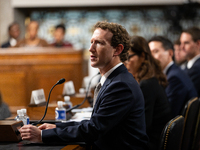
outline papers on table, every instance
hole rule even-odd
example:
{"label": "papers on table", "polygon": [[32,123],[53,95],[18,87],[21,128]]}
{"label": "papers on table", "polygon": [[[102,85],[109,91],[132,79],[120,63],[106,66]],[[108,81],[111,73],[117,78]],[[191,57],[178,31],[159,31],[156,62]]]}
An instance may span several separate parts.
{"label": "papers on table", "polygon": [[91,107],[87,107],[87,108],[78,109],[74,109],[70,112],[76,113],[81,112],[92,112],[93,110],[93,108]]}
{"label": "papers on table", "polygon": [[69,120],[72,121],[77,121],[88,120],[92,117],[91,116],[93,108],[91,107],[87,107],[89,108],[75,109],[71,111],[74,113],[76,114]]}

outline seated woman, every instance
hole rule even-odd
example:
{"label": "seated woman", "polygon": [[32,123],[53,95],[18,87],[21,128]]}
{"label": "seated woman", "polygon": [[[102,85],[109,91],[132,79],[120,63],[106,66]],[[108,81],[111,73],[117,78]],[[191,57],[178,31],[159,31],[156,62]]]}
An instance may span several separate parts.
{"label": "seated woman", "polygon": [[165,125],[171,118],[171,112],[168,100],[167,99],[164,89],[167,85],[167,80],[161,69],[159,62],[152,57],[148,44],[144,38],[139,36],[134,36],[131,40],[132,46],[130,50],[129,51],[128,61],[124,62],[128,70],[134,77],[138,82],[140,86],[144,96],[145,102],[145,108],[146,128],[147,134],[149,137],[149,143],[148,145],[150,150],[156,150],[158,146],[160,138],[161,133]]}
{"label": "seated woman", "polygon": [[30,47],[28,48],[37,47],[45,47],[49,46],[47,42],[43,39],[39,38],[37,34],[38,34],[39,24],[37,21],[31,21],[28,25],[26,31],[26,37],[20,41],[14,46],[17,47]]}

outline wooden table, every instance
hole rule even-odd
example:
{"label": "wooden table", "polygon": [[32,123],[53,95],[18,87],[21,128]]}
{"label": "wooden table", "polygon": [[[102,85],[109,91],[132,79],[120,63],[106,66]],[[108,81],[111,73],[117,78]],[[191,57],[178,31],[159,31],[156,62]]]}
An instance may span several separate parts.
{"label": "wooden table", "polygon": [[50,150],[48,149],[53,150],[90,150],[90,147],[89,147],[85,145],[80,144],[80,145],[77,143],[63,144],[65,143],[59,144],[38,144],[40,143],[26,144],[25,142],[21,141],[22,142],[0,142],[0,149],[3,150],[11,149],[14,150]]}
{"label": "wooden table", "polygon": [[[31,106],[27,107],[27,113],[31,121],[32,120],[39,120],[43,117],[45,110],[46,106],[38,106],[30,107]],[[47,114],[46,115],[44,119],[45,120],[55,120],[55,108],[57,107],[57,103],[50,103],[48,106]],[[75,95],[70,97],[70,101],[72,102],[73,106],[80,104],[84,100],[85,96],[85,94],[77,94]],[[86,100],[79,108],[83,108],[90,107],[90,103]],[[64,100],[60,98],[59,100],[63,100],[62,101]],[[89,96],[92,96],[90,93]],[[59,95],[58,97],[60,97]]]}

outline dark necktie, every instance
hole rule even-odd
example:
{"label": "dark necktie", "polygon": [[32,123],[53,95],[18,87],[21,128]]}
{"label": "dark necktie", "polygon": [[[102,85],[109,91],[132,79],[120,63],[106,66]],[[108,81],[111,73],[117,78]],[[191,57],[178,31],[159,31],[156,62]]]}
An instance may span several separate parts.
{"label": "dark necktie", "polygon": [[98,94],[101,88],[101,83],[99,82],[96,87],[94,92],[93,103],[93,108],[94,106],[95,105]]}

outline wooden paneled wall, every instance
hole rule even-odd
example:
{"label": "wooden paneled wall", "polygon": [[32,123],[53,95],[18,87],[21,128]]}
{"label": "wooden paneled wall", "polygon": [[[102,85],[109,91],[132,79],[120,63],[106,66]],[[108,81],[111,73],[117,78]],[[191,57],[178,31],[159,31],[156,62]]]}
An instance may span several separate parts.
{"label": "wooden paneled wall", "polygon": [[[27,107],[30,102],[31,94],[32,90],[43,88],[45,93],[46,101],[51,88],[59,79],[64,78],[68,81],[73,80],[76,92],[82,85],[82,80],[84,76],[86,76],[84,68],[83,51],[76,51],[70,48],[66,49],[54,48],[36,48],[32,49],[22,48],[12,48],[8,49],[0,49],[0,90],[2,94],[4,100],[10,107],[11,111],[15,111],[19,108],[23,107]],[[63,88],[63,84],[61,85],[57,85],[52,92],[50,102],[58,99],[58,95],[62,95]]]}

